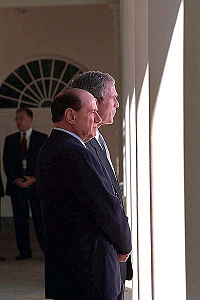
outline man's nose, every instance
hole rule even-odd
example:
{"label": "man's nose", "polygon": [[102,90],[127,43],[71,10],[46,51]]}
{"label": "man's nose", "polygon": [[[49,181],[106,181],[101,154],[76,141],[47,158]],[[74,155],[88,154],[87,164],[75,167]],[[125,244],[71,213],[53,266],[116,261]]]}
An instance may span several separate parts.
{"label": "man's nose", "polygon": [[119,103],[117,99],[115,99],[114,107],[115,106],[117,108],[119,108]]}

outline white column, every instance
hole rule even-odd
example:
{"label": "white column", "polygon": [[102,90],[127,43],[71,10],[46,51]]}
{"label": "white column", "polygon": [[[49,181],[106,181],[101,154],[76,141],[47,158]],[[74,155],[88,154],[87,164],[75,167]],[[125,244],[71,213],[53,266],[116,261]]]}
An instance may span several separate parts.
{"label": "white column", "polygon": [[[132,253],[133,275],[133,280],[132,299],[138,300],[138,255],[137,214],[137,192],[136,187],[137,183],[136,176],[136,125],[135,86],[135,29],[134,10],[135,12],[134,2],[130,0],[125,1],[121,0],[120,3],[120,8],[121,16],[120,14],[121,42],[122,66],[121,68],[122,72],[122,90],[123,108],[123,134],[124,144],[123,148],[124,168],[124,192],[126,199],[127,212],[132,230],[132,240],[133,248]],[[129,287],[131,286],[129,282]]]}
{"label": "white column", "polygon": [[122,131],[122,127],[121,125],[122,121],[121,94],[121,59],[120,38],[120,5],[119,1],[118,1],[108,4],[108,5],[112,12],[113,18],[114,41],[115,57],[115,72],[114,76],[118,94],[118,99],[120,104],[120,108],[115,120],[114,126],[116,126],[116,131],[115,129],[116,137],[117,142],[118,140],[118,146],[116,150],[115,148],[116,161],[114,162],[116,167],[115,168],[116,173],[119,180],[121,181],[122,177],[123,170],[122,145],[121,141]]}
{"label": "white column", "polygon": [[139,285],[139,300],[152,300],[152,280],[151,257],[151,218],[150,185],[150,160],[149,156],[150,152],[149,146],[150,142],[149,133],[149,72],[148,49],[148,1],[144,0],[135,0],[135,19],[136,37],[135,42],[136,56],[135,73],[136,79],[135,83],[136,89],[137,124],[137,175],[138,191],[137,189],[138,197],[138,245]]}
{"label": "white column", "polygon": [[185,255],[185,229],[184,206],[184,151],[183,134],[184,130],[183,125],[183,16],[183,1],[178,0],[158,1],[149,1],[149,47],[150,69],[150,83],[151,123],[151,169],[152,213],[152,221],[153,237],[152,241],[153,257],[153,300],[186,300]]}
{"label": "white column", "polygon": [[134,300],[152,300],[151,277],[151,231],[150,208],[150,177],[149,154],[149,80],[148,57],[148,2],[145,0],[138,0],[136,1],[122,1],[121,6],[122,16],[121,14],[122,34],[122,70],[123,86],[124,112],[125,158],[124,160],[127,203],[128,212],[131,218],[132,222],[133,250],[133,271],[134,269],[132,295]]}

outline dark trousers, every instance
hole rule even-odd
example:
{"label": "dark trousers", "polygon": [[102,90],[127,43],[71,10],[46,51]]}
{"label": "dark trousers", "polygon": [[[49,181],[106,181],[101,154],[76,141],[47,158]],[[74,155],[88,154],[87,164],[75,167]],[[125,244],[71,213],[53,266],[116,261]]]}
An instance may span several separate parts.
{"label": "dark trousers", "polygon": [[124,300],[124,295],[125,285],[122,285],[121,291],[119,295],[118,296],[117,300]]}
{"label": "dark trousers", "polygon": [[44,244],[43,223],[41,210],[38,199],[35,193],[27,191],[23,191],[16,195],[11,197],[11,201],[12,205],[15,229],[17,246],[20,254],[23,255],[27,255],[31,254],[30,242],[29,231],[29,204],[31,208],[33,222],[36,233],[37,238],[41,249],[44,253]]}

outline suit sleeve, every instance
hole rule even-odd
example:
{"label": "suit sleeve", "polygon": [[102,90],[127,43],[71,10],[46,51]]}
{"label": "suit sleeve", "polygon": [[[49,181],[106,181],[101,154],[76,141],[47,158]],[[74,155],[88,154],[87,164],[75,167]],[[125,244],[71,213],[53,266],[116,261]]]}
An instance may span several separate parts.
{"label": "suit sleeve", "polygon": [[4,195],[3,183],[2,182],[1,173],[0,176],[0,197],[3,197]]}
{"label": "suit sleeve", "polygon": [[107,180],[104,174],[102,167],[93,154],[89,151],[85,151],[77,156],[79,157],[74,157],[73,162],[72,171],[70,175],[71,180],[71,188],[76,197],[80,202],[79,204],[86,210],[87,214],[91,216],[92,220],[114,246],[118,253],[125,254],[129,253],[131,250],[131,238],[130,229],[128,223],[128,219],[118,198],[114,196],[110,190],[109,182]]}
{"label": "suit sleeve", "polygon": [[12,182],[18,177],[16,173],[15,160],[16,153],[14,153],[13,149],[12,144],[8,139],[6,136],[4,147],[3,158],[3,162],[5,173],[7,177],[8,181]]}
{"label": "suit sleeve", "polygon": [[40,132],[40,136],[39,134],[38,138],[35,143],[34,148],[35,146],[35,150],[32,154],[32,157],[30,159],[28,163],[27,174],[27,176],[31,176],[35,177],[35,172],[37,157],[40,150],[40,149],[45,142],[47,138],[47,135],[45,134],[41,134]]}

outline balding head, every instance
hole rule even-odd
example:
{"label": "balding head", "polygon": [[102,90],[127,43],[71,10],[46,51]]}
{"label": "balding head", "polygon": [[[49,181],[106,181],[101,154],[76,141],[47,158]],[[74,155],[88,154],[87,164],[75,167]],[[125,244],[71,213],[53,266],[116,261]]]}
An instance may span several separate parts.
{"label": "balding head", "polygon": [[53,101],[51,108],[52,117],[52,121],[53,121],[56,127],[62,128],[72,132],[79,136],[85,141],[90,139],[96,135],[96,131],[98,126],[101,121],[101,119],[98,114],[97,111],[96,99],[88,92],[84,90],[76,88],[68,88],[63,91],[57,95]]}
{"label": "balding head", "polygon": [[65,111],[67,108],[71,108],[75,111],[78,111],[81,107],[82,106],[81,99],[81,94],[82,90],[74,88],[68,88],[61,92],[55,97],[51,106],[52,120],[54,123],[63,120]]}

